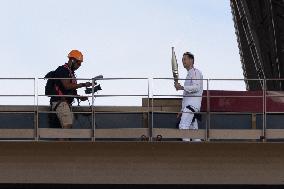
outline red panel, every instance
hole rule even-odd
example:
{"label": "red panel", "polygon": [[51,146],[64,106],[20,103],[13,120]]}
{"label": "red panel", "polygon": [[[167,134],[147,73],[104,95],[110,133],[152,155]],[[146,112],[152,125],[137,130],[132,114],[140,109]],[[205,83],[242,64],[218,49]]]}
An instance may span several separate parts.
{"label": "red panel", "polygon": [[[227,91],[209,90],[210,104],[210,111],[215,112],[254,112],[259,113],[263,112],[263,91]],[[284,92],[272,91],[268,91],[266,95],[267,95],[266,100],[266,111],[271,112],[284,112]],[[207,111],[207,99],[206,101],[207,93],[206,89],[203,94],[204,97],[202,103],[201,111]],[[283,97],[271,97],[271,95],[277,95]]]}

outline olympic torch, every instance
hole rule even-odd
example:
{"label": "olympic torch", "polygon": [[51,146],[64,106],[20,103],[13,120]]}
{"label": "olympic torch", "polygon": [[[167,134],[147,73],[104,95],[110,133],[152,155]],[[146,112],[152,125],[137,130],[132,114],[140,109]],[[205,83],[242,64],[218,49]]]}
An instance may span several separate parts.
{"label": "olympic torch", "polygon": [[173,77],[175,82],[178,82],[179,75],[178,72],[178,66],[176,57],[174,49],[174,47],[172,47],[172,57],[171,61],[172,67]]}

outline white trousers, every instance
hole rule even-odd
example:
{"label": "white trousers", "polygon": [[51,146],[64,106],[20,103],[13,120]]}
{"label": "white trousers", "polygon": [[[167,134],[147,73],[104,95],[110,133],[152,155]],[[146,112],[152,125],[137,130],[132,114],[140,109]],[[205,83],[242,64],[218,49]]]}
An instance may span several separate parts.
{"label": "white trousers", "polygon": [[182,117],[181,115],[181,120],[179,125],[179,129],[196,129],[194,130],[198,129],[198,125],[197,120],[196,118],[194,122],[192,122],[192,120],[194,116],[194,112],[193,112],[187,108],[185,107],[183,110]]}
{"label": "white trousers", "polygon": [[[192,123],[192,121],[194,116],[194,112],[193,112],[189,109],[185,107],[183,110],[182,117],[181,115],[181,120],[179,125],[179,129],[190,129],[197,130],[198,128],[198,123],[196,118]],[[188,138],[183,138],[183,141],[188,142],[191,140]],[[198,139],[194,139],[192,140],[198,142],[202,140]],[[193,109],[197,112],[199,110]]]}

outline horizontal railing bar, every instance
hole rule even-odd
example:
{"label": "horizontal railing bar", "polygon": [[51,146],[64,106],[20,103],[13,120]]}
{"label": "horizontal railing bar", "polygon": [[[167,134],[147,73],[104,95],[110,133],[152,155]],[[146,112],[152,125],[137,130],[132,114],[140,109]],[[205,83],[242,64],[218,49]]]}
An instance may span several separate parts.
{"label": "horizontal railing bar", "polygon": [[158,95],[154,94],[156,95],[151,95],[155,97],[158,96],[171,96],[175,97],[173,96],[182,97],[199,97],[208,98],[206,97],[215,98],[221,98],[219,97],[223,98],[221,97],[227,98],[231,98],[229,97],[236,98],[240,98],[238,97],[245,98],[263,98],[263,94],[262,96],[242,96],[244,95],[240,96],[242,95],[238,96],[234,95],[235,96],[215,96],[217,95],[211,96],[212,95],[204,96],[200,96],[184,95]]}
{"label": "horizontal railing bar", "polygon": [[[261,115],[264,113],[260,112],[228,112],[230,111],[222,112],[217,112],[211,111],[210,114],[241,114],[239,115],[246,114],[255,114],[259,115],[257,114]],[[163,110],[165,111],[161,110],[156,110],[158,111],[151,111],[149,112],[162,113],[179,113],[180,111],[179,112],[173,111]],[[284,113],[284,112],[265,112],[268,114],[280,114]],[[204,114],[208,112],[194,112],[197,113],[203,113],[201,114],[205,113]]]}
{"label": "horizontal railing bar", "polygon": [[21,113],[28,114],[33,114],[36,112],[34,111],[0,111],[0,114],[4,113],[2,114],[8,114],[10,113],[15,114],[19,113],[23,114]]}
{"label": "horizontal railing bar", "polygon": [[[152,78],[155,80],[176,80],[173,78]],[[180,80],[199,80],[206,81],[209,79],[192,79],[182,78],[177,79]]]}
{"label": "horizontal railing bar", "polygon": [[121,78],[117,77],[119,78],[73,78],[75,79],[71,78],[39,78],[37,79],[44,80],[50,79],[53,80],[71,80],[69,79],[76,80],[94,80],[92,79],[97,80],[147,80],[150,78],[138,78],[140,77],[134,78],[136,77],[132,78]]}
{"label": "horizontal railing bar", "polygon": [[[132,113],[149,113],[147,112],[154,113],[166,113],[170,114],[177,113],[183,113],[179,111],[155,110],[153,112],[150,108],[149,110],[141,111],[94,111],[94,113]],[[256,112],[213,112],[213,111],[209,113],[212,114],[230,114],[247,115],[254,114],[258,115],[262,115],[264,113]],[[0,111],[0,114],[8,114],[10,113],[15,114],[20,113],[29,114],[33,114],[36,112],[34,111]],[[73,111],[73,113],[78,114],[87,114],[92,113],[90,109],[90,112],[86,111]],[[38,113],[58,113],[55,111],[38,111]],[[284,112],[265,112],[268,114],[284,114]],[[207,114],[207,112],[194,112],[196,113],[203,114]],[[188,113],[190,113],[189,111]]]}
{"label": "horizontal railing bar", "polygon": [[[154,94],[152,95],[153,97],[157,96],[161,96],[162,97],[167,96],[171,96],[184,97],[200,97],[207,98],[207,96],[203,96],[199,95],[200,96],[185,95],[158,95]],[[155,99],[154,98],[154,100],[155,100]]]}
{"label": "horizontal railing bar", "polygon": [[[230,80],[245,81],[264,81],[262,80],[271,81],[284,81],[284,79],[280,78],[270,79],[266,78],[268,79],[235,79],[227,78],[229,79],[220,78],[212,79],[208,79],[204,78],[206,79],[194,79],[197,80],[202,80],[207,81],[205,80],[214,81],[221,81],[225,80],[232,81]],[[75,78],[78,80],[93,80],[91,79],[100,80],[124,80],[131,79],[129,80],[142,79],[149,79],[151,78],[143,77],[131,77],[127,78],[123,77],[116,77],[112,78]],[[35,80],[36,78],[20,78],[13,77],[15,78],[0,78],[0,80],[8,80],[6,79],[13,80]],[[157,80],[161,79],[165,79],[174,80],[174,78],[170,77],[154,77],[153,79]],[[38,79],[42,80],[43,79],[71,79],[69,78],[44,78],[40,77],[36,79]],[[184,80],[187,78],[179,78],[179,80]]]}
{"label": "horizontal railing bar", "polygon": [[[156,111],[148,111],[151,113],[166,113],[170,114],[177,113],[187,113],[192,114],[192,112],[188,112],[174,111],[165,111],[160,110]],[[193,113],[203,114],[207,114],[207,112],[195,112]]]}
{"label": "horizontal railing bar", "polygon": [[[189,112],[171,111],[166,111],[161,110],[151,111],[151,108],[148,112],[148,110],[142,111],[94,111],[95,114],[102,114],[107,113],[111,114],[112,113],[116,114],[123,113],[160,113],[165,113],[169,114],[178,113],[191,113]],[[250,112],[210,112],[210,114],[230,114],[235,115],[233,114],[240,115],[252,115],[250,114],[262,115],[263,113],[256,112],[258,113]],[[74,114],[89,114],[93,112],[89,111],[91,112],[84,111],[76,112],[78,111],[73,111]],[[38,111],[38,113],[56,113],[58,112],[52,111]],[[284,114],[284,112],[267,112],[267,114]],[[35,113],[33,112],[0,112],[1,113]],[[203,114],[207,114],[207,112],[196,112],[194,113]]]}
{"label": "horizontal railing bar", "polygon": [[[76,114],[80,114],[78,113],[83,114],[87,114],[92,113],[91,109],[90,112],[85,111],[87,112],[78,112],[72,111],[72,113]],[[38,113],[50,113],[55,114],[58,112],[54,111],[38,111]]]}
{"label": "horizontal railing bar", "polygon": [[263,115],[263,113],[261,112],[210,112],[210,114],[235,114],[239,115],[246,114],[244,115],[249,114],[254,114]]}
{"label": "horizontal railing bar", "polygon": [[34,80],[37,78],[0,78],[0,80]]}
{"label": "horizontal railing bar", "polygon": [[266,114],[284,114],[284,112],[266,112]]}
{"label": "horizontal railing bar", "polygon": [[263,79],[226,79],[221,78],[217,79],[207,79],[210,81],[227,81],[225,80],[231,81],[235,81],[233,80],[240,81],[263,81]]}
{"label": "horizontal railing bar", "polygon": [[[125,97],[130,96],[131,98],[131,96],[146,97],[150,96],[148,94],[130,95],[124,95],[119,94],[115,95],[94,95],[94,97],[120,97],[127,96]],[[82,97],[83,96],[74,95],[37,95],[40,97],[71,97],[78,98]],[[93,96],[87,95],[83,95],[84,98],[85,97],[91,98]]]}
{"label": "horizontal railing bar", "polygon": [[284,95],[266,95],[266,97],[284,97]]}
{"label": "horizontal railing bar", "polygon": [[[128,111],[94,111],[94,113],[149,113],[147,112],[154,113],[165,113],[169,114],[178,113],[183,113],[180,111],[156,110],[152,111],[152,109],[147,110],[146,108],[146,110]],[[254,114],[258,115],[262,115],[264,113],[256,112],[227,112],[229,111],[223,112],[215,112],[213,111],[209,113],[212,114],[230,114],[247,115]],[[0,111],[0,114],[8,114],[10,113],[15,114],[20,113],[29,114],[33,114],[36,112],[34,111]],[[92,113],[91,109],[90,111],[73,111],[73,113],[78,114],[87,114]],[[58,113],[55,111],[38,111],[38,113]],[[284,114],[284,112],[265,112],[268,114]],[[203,114],[207,114],[207,112],[194,112],[196,113]],[[170,108],[172,108],[171,106]],[[190,113],[189,111],[188,113]]]}
{"label": "horizontal railing bar", "polygon": [[40,80],[49,80],[47,79],[54,80],[92,80],[92,78],[37,78]]}
{"label": "horizontal railing bar", "polygon": [[[97,112],[99,111],[94,111],[95,114],[97,114],[110,113],[108,114],[115,113],[113,114],[126,113],[124,114],[129,113],[146,113],[150,111],[128,111],[130,112],[126,111],[121,111],[123,112],[115,111],[113,112],[109,111],[103,112],[101,111]],[[74,112],[74,111],[71,113],[78,114],[89,114],[93,113],[91,111],[89,112]],[[52,111],[40,111],[37,113],[51,113],[55,114],[58,112]]]}
{"label": "horizontal railing bar", "polygon": [[132,78],[122,78],[119,77],[115,78],[109,78],[95,79],[96,80],[147,80],[150,78],[145,78],[141,77],[140,79],[140,77],[134,78],[136,77]]}
{"label": "horizontal railing bar", "polygon": [[116,95],[94,95],[94,97],[148,97],[149,95],[148,94],[144,94],[132,95],[124,95],[118,94]]}
{"label": "horizontal railing bar", "polygon": [[37,95],[10,95],[4,94],[6,95],[0,95],[0,97],[34,97]]}
{"label": "horizontal railing bar", "polygon": [[[210,81],[215,80],[225,80],[232,81],[230,80],[243,81],[263,81],[263,79],[193,79],[192,80],[196,80]],[[164,77],[166,78],[152,78],[155,80],[174,80],[174,78],[168,78]],[[180,80],[191,80],[192,79],[190,79],[182,78],[177,79]]]}
{"label": "horizontal railing bar", "polygon": [[[210,112],[210,114],[232,114],[243,115],[247,115],[254,114],[261,115],[264,113],[261,113],[257,112],[259,113],[247,112]],[[166,111],[153,111],[153,113],[183,113],[181,112],[177,112],[173,111],[171,112],[164,110]],[[207,112],[196,112],[194,113],[203,114],[207,114]],[[191,112],[186,112],[189,113]],[[151,110],[150,112],[152,112]]]}
{"label": "horizontal railing bar", "polygon": [[[76,95],[43,95],[40,94],[36,96],[43,97],[72,97],[77,98],[82,97],[82,96]],[[84,96],[85,97],[92,97],[90,96]]]}

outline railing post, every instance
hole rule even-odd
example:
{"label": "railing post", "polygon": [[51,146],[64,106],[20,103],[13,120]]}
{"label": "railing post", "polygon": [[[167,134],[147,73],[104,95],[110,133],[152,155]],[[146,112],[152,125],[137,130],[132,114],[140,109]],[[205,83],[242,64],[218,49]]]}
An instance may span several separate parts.
{"label": "railing post", "polygon": [[266,107],[266,79],[263,79],[263,128],[262,137],[262,141],[265,142],[266,140],[266,110],[267,112]]}
{"label": "railing post", "polygon": [[[147,85],[148,94],[147,107],[147,112],[148,110],[147,115],[148,113],[147,117],[148,133],[149,137],[149,141],[152,141],[153,134],[153,130],[152,123],[149,127],[150,117],[150,78],[147,79],[147,83],[148,87]],[[151,94],[153,94],[153,88],[151,88],[152,90]]]}
{"label": "railing post", "polygon": [[210,79],[207,79],[207,115],[206,130],[206,141],[209,141],[210,139],[210,121],[211,119],[210,114],[211,116],[210,111],[210,96],[209,85]]}
{"label": "railing post", "polygon": [[38,89],[38,78],[35,78],[34,84],[34,88],[36,103],[36,110],[35,114],[36,118],[35,129],[35,141],[38,141],[39,139],[39,105],[38,92],[39,94]]}
{"label": "railing post", "polygon": [[95,80],[96,79],[92,78],[92,139],[93,143],[95,140],[95,121],[94,106],[94,94]]}
{"label": "railing post", "polygon": [[[153,78],[152,87],[152,91],[151,106],[151,110],[152,114],[151,117],[151,126],[153,132],[154,126],[154,95],[155,97],[154,92],[154,88],[155,78]],[[152,132],[151,140],[152,142],[152,137],[154,137]]]}

